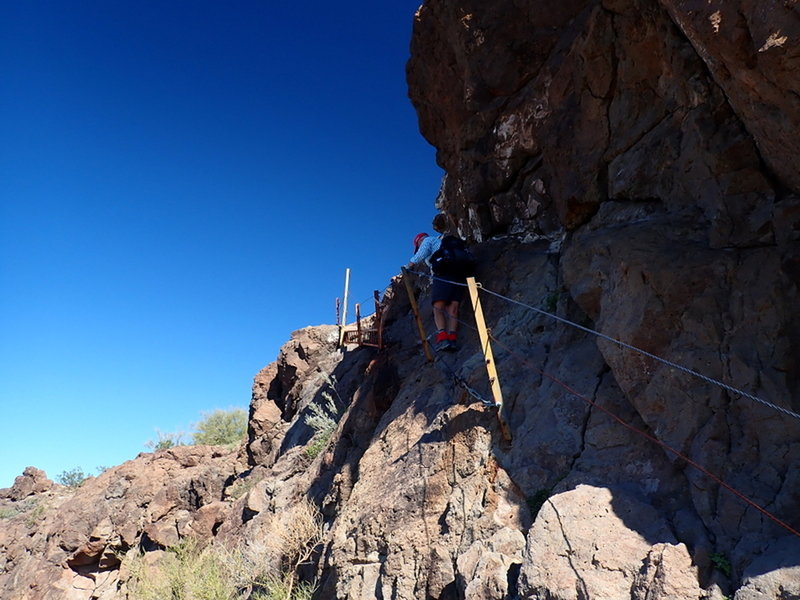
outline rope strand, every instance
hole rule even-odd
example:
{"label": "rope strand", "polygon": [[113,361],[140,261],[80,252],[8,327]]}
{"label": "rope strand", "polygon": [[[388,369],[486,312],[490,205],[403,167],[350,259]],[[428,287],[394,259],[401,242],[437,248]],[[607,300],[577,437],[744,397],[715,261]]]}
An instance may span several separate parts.
{"label": "rope strand", "polygon": [[[790,417],[800,420],[800,414],[718,380],[691,369],[673,361],[664,358],[580,324],[528,304],[513,299],[491,290],[478,283],[479,289],[493,296],[537,313],[610,342],[620,347],[640,354],[691,376],[696,377],[708,383],[719,387],[736,395],[749,399]],[[408,270],[408,272],[426,276],[443,281],[449,281],[435,276]],[[457,282],[449,282],[458,285],[466,287],[466,284]]]}
{"label": "rope strand", "polygon": [[482,290],[489,294],[515,304],[534,311],[598,337],[624,348],[638,353],[670,367],[700,379],[706,382],[720,387],[730,392],[749,399],[789,416],[800,419],[800,414],[765,400],[747,392],[688,368],[680,364],[661,357],[632,345],[559,316],[502,295],[480,285]]}
{"label": "rope strand", "polygon": [[576,397],[581,399],[591,406],[598,409],[629,430],[640,435],[671,453],[714,481],[748,505],[757,510],[765,516],[791,533],[800,537],[800,532],[755,502],[710,471],[689,457],[654,436],[624,420],[609,409],[580,393],[570,386],[556,377],[533,365],[527,357],[517,352],[490,333],[490,338],[510,354],[539,373],[544,377],[555,383]]}
{"label": "rope strand", "polygon": [[[592,407],[596,408],[629,430],[641,436],[672,454],[712,480],[746,504],[795,536],[800,537],[800,532],[729,484],[694,460],[647,432],[629,423],[609,409],[584,395],[556,377],[533,365],[529,358],[519,353],[490,333],[489,338],[511,355],[546,378],[560,386],[572,395],[582,400]],[[739,394],[755,400],[789,415],[800,418],[797,414],[772,404],[740,390],[657,356],[561,317],[496,293],[479,285],[481,289],[492,295],[545,315],[563,323],[577,328],[652,358],[658,361]],[[474,327],[456,317],[457,322],[474,331]],[[486,404],[488,403],[478,395],[472,394]],[[468,391],[472,391],[461,378]],[[453,372],[454,378],[458,377]]]}
{"label": "rope strand", "polygon": [[[462,387],[474,398],[486,406],[493,407],[497,406],[494,401],[485,398],[467,383],[465,379],[457,374],[453,368],[440,356],[440,352],[436,351],[435,347],[431,343],[431,349],[434,354],[435,360],[442,364],[449,373],[455,383]],[[433,311],[439,311],[447,316],[447,312],[434,307]],[[427,339],[430,343],[430,340],[435,334],[429,334]],[[459,323],[464,323],[461,320],[456,318]]]}

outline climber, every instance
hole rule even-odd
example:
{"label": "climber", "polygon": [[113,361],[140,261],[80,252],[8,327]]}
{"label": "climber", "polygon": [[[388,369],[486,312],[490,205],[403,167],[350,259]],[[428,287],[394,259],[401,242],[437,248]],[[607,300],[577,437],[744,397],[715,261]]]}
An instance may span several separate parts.
{"label": "climber", "polygon": [[434,320],[437,330],[434,346],[435,351],[454,351],[458,349],[457,342],[458,316],[459,306],[463,296],[466,277],[473,275],[475,262],[462,240],[456,236],[444,235],[447,230],[447,217],[440,213],[434,217],[432,225],[434,230],[441,235],[433,237],[425,233],[419,233],[414,239],[414,254],[409,262],[408,268],[415,268],[424,261],[430,267],[434,276],[431,294],[432,298]]}

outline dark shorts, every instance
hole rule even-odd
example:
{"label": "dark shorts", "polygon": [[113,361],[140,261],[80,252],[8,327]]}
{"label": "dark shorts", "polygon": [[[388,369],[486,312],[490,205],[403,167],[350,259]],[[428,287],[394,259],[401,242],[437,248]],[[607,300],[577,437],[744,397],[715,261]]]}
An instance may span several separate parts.
{"label": "dark shorts", "polygon": [[441,301],[448,302],[461,302],[463,297],[465,288],[463,285],[459,285],[437,278],[433,280],[431,295],[433,303]]}

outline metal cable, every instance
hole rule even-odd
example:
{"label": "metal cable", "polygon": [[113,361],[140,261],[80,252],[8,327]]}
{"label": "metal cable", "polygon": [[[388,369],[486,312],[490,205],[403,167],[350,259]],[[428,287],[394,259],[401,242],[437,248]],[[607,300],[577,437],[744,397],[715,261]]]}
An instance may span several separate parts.
{"label": "metal cable", "polygon": [[745,397],[784,414],[800,420],[800,414],[767,401],[747,392],[688,368],[684,366],[646,351],[597,331],[541,309],[510,298],[491,290],[479,284],[478,288],[491,295],[536,312],[596,336],[619,346],[638,353],[670,367],[722,388],[737,395]]}
{"label": "metal cable", "polygon": [[504,349],[513,357],[564,389],[571,394],[601,411],[626,428],[656,444],[674,455],[714,481],[748,505],[752,507],[777,524],[796,536],[800,537],[799,531],[754,501],[691,458],[649,433],[624,420],[611,410],[579,392],[564,382],[533,364],[528,357],[516,351],[500,340],[494,335],[490,333],[490,338],[497,344]]}
{"label": "metal cable", "polygon": [[463,388],[474,398],[486,406],[493,407],[497,406],[495,402],[485,398],[467,383],[465,379],[457,374],[455,370],[441,357],[441,352],[436,350],[433,344],[430,344],[430,340],[434,334],[432,334],[427,337],[432,353],[433,352],[435,360],[444,366],[455,383]]}
{"label": "metal cable", "polygon": [[[794,528],[692,459],[654,436],[624,420],[609,409],[584,395],[554,376],[533,365],[528,357],[519,353],[490,333],[490,338],[511,355],[563,388],[573,395],[601,411],[626,428],[642,436],[671,453],[714,481],[745,503],[794,535],[800,537],[800,531]],[[487,289],[478,284],[480,288],[490,294],[557,320],[563,323],[577,328],[649,357],[684,372],[698,377],[712,384],[719,385],[725,389],[757,401],[788,415],[800,418],[796,413],[780,407],[687,368],[615,339],[561,317],[507,297]],[[459,323],[475,331],[475,328],[460,319],[456,318]],[[483,403],[487,402],[476,395]]]}

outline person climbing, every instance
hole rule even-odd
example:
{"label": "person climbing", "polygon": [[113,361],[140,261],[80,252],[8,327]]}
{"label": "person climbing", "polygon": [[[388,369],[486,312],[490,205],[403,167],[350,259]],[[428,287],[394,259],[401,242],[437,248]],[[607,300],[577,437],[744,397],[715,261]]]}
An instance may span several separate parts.
{"label": "person climbing", "polygon": [[432,227],[440,235],[433,237],[424,232],[416,235],[414,239],[414,253],[407,266],[412,269],[424,262],[430,267],[434,277],[431,291],[434,321],[437,329],[434,345],[436,351],[454,351],[458,349],[457,340],[459,306],[463,296],[466,277],[474,275],[475,262],[462,239],[447,234],[447,217],[440,213],[433,218]]}

